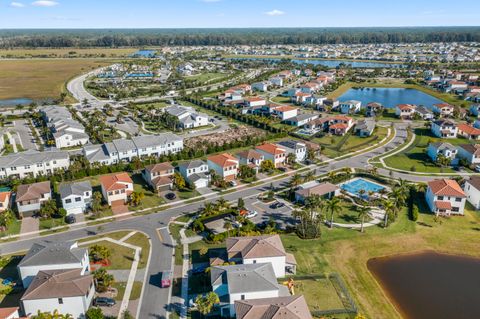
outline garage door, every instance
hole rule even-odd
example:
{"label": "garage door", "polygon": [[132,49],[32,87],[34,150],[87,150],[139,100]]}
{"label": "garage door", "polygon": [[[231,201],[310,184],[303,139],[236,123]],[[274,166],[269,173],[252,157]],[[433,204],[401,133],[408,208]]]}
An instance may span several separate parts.
{"label": "garage door", "polygon": [[67,213],[68,215],[75,214],[79,214],[83,213],[83,211],[81,207],[77,207],[79,208],[72,208],[68,209]]}
{"label": "garage door", "polygon": [[203,188],[208,187],[208,180],[199,180],[195,182],[196,189],[197,188]]}

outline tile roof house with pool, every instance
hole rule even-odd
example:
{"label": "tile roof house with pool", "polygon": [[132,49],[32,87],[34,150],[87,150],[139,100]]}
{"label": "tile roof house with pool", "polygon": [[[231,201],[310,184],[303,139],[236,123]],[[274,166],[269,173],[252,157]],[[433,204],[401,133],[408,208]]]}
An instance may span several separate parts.
{"label": "tile roof house with pool", "polygon": [[437,215],[463,215],[466,198],[466,194],[460,186],[455,180],[447,179],[440,179],[429,182],[425,196],[428,205],[431,211]]}
{"label": "tile roof house with pool", "polygon": [[296,295],[294,296],[289,296],[273,298],[242,300],[235,301],[236,318],[241,319],[313,319],[305,299],[303,295]]}
{"label": "tile roof house with pool", "polygon": [[260,236],[238,237],[228,237],[226,242],[228,261],[244,264],[271,263],[277,278],[281,278],[285,277],[286,273],[292,274],[296,272],[296,261],[294,256],[286,252],[279,235],[264,235]]}
{"label": "tile roof house with pool", "polygon": [[412,119],[415,113],[416,107],[416,105],[408,104],[400,104],[395,107],[395,115],[401,119]]}

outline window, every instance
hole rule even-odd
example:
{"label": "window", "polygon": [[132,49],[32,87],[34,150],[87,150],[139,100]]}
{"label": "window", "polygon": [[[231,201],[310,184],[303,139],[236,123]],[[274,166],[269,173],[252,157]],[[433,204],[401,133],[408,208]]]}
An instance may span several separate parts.
{"label": "window", "polygon": [[457,202],[461,202],[462,200],[462,198],[456,198],[455,201]]}
{"label": "window", "polygon": [[11,171],[16,171],[16,167],[11,167]]}
{"label": "window", "polygon": [[69,204],[73,201],[71,199],[67,199],[66,198],[65,203]]}
{"label": "window", "polygon": [[76,197],[75,200],[76,202],[80,202],[81,201],[81,197]]}
{"label": "window", "polygon": [[437,200],[438,198],[438,200],[442,200],[445,198],[442,196],[438,196]]}
{"label": "window", "polygon": [[58,298],[58,302],[59,304],[63,304],[63,298]]}
{"label": "window", "polygon": [[241,296],[241,300],[245,300],[245,295],[242,294]]}

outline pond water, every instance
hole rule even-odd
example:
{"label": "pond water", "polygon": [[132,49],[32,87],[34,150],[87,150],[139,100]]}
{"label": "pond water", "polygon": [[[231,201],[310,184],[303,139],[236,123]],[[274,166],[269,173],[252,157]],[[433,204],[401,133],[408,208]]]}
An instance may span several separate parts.
{"label": "pond water", "polygon": [[[331,68],[335,68],[341,65],[348,65],[354,68],[403,68],[407,66],[400,64],[389,63],[375,62],[357,61],[339,60],[332,60],[310,59],[292,59],[291,62],[298,64],[305,64],[320,65],[325,66]],[[246,58],[229,58],[226,60],[262,60],[272,62],[279,62],[282,60],[278,58],[256,58],[254,57],[250,58],[244,57]]]}
{"label": "pond water", "polygon": [[447,319],[451,318],[462,319],[471,319],[480,318],[480,259],[462,256],[449,255],[432,252],[423,252],[410,255],[401,255],[390,257],[370,259],[367,263],[368,269],[373,273],[388,296],[405,318],[410,319],[423,319],[428,318]]}
{"label": "pond water", "polygon": [[0,107],[9,107],[19,105],[17,104],[27,105],[33,102],[33,100],[26,98],[18,98],[14,99],[5,99],[1,100],[0,98]]}
{"label": "pond water", "polygon": [[401,88],[362,88],[354,89],[352,88],[338,98],[339,101],[356,100],[361,101],[363,106],[371,102],[377,102],[382,104],[387,108],[393,108],[399,104],[409,104],[422,105],[430,109],[435,104],[442,103],[444,102],[430,95],[415,89]]}

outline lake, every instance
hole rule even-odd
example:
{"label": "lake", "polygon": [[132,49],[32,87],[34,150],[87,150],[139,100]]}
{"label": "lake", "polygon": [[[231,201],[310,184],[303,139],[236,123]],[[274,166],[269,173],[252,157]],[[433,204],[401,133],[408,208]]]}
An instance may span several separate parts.
{"label": "lake", "polygon": [[[337,60],[332,60],[310,59],[292,59],[291,62],[302,65],[306,64],[319,65],[325,66],[331,68],[336,68],[342,64],[351,66],[353,68],[403,68],[407,65],[390,63],[375,62],[359,61]],[[279,62],[282,60],[278,58],[254,58],[256,57],[249,58],[245,57],[243,58],[227,58],[227,60],[262,60],[270,62]]]}
{"label": "lake", "polygon": [[371,102],[377,102],[382,104],[387,108],[393,108],[399,104],[409,104],[422,105],[430,109],[434,104],[443,103],[443,101],[421,91],[415,89],[401,88],[360,88],[356,89],[352,88],[338,98],[339,101],[356,100],[361,101],[363,106]]}
{"label": "lake", "polygon": [[19,98],[15,99],[5,99],[1,100],[0,98],[0,107],[10,107],[18,105],[18,104],[27,105],[33,102],[33,100],[26,98]]}
{"label": "lake", "polygon": [[367,266],[376,278],[388,296],[405,318],[410,319],[424,319],[428,318],[445,319],[471,319],[480,318],[480,259],[468,257],[443,254],[429,251],[415,254],[371,259],[367,262]]}

